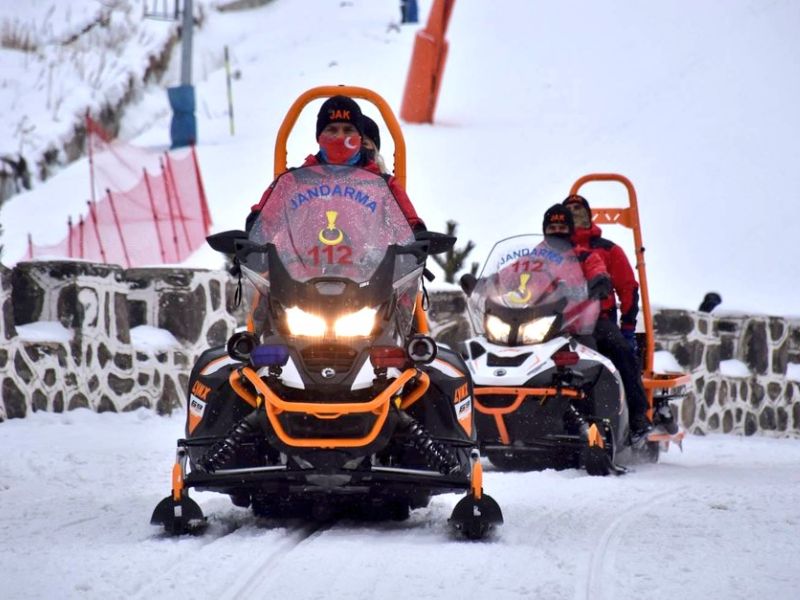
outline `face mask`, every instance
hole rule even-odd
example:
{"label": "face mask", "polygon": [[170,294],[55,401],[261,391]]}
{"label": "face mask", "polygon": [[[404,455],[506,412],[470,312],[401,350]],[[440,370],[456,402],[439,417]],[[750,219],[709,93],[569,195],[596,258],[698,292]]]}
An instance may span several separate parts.
{"label": "face mask", "polygon": [[329,162],[333,164],[344,164],[354,157],[361,147],[361,136],[357,134],[346,136],[333,136],[321,135],[319,139],[319,144]]}

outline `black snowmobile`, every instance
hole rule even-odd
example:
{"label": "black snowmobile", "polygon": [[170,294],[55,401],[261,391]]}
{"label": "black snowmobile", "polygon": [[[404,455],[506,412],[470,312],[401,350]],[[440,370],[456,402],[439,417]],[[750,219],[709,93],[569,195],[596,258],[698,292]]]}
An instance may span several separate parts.
{"label": "black snowmobile", "polygon": [[404,519],[413,508],[426,506],[433,494],[467,492],[449,518],[453,527],[471,538],[480,538],[503,519],[497,503],[482,491],[482,472],[473,423],[472,386],[464,360],[426,335],[420,290],[427,256],[450,249],[455,238],[424,231],[415,237],[383,177],[360,168],[327,165],[303,167],[283,173],[275,182],[269,201],[248,232],[226,232],[209,237],[212,248],[233,256],[246,280],[254,286],[253,306],[248,330],[233,335],[225,348],[212,348],[202,355],[190,376],[186,438],[179,440],[171,494],[158,505],[151,520],[175,535],[189,531],[205,521],[199,506],[189,496],[189,487],[229,494],[233,502],[266,516],[327,518],[333,516]]}

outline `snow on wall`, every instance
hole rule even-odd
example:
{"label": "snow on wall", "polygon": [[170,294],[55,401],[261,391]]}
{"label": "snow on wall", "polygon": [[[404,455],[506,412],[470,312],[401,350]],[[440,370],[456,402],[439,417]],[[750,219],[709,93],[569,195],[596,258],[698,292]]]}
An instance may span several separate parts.
{"label": "snow on wall", "polygon": [[[189,372],[197,356],[206,348],[224,343],[244,316],[242,307],[233,307],[235,284],[226,273],[201,270],[156,268],[126,270],[116,266],[72,261],[19,263],[12,271],[0,266],[0,339],[4,340],[0,349],[0,420],[24,416],[33,410],[62,411],[84,406],[99,411],[123,411],[145,406],[164,414],[184,407]],[[755,315],[711,315],[682,310],[660,309],[654,315],[657,350],[669,351],[693,380],[687,394],[677,405],[682,425],[692,433],[720,432],[749,435],[800,436],[800,382],[786,375],[800,360],[800,321]],[[471,335],[464,296],[458,291],[437,291],[430,294],[429,316],[432,334],[440,341],[452,346]],[[29,342],[17,335],[16,326],[41,321],[59,322],[74,333],[70,341]],[[132,343],[130,329],[144,327],[166,330],[180,343],[177,348],[137,350]],[[738,369],[721,369],[721,362],[737,361]]]}

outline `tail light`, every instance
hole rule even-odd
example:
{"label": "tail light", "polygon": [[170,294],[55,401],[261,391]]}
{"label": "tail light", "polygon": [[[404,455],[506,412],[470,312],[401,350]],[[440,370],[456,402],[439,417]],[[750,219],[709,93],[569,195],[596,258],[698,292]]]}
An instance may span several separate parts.
{"label": "tail light", "polygon": [[370,360],[375,368],[403,368],[408,361],[408,356],[403,348],[394,346],[375,346],[370,349]]}
{"label": "tail light", "polygon": [[561,368],[574,365],[578,363],[580,359],[578,353],[570,351],[559,351],[552,355],[552,359],[556,366],[556,367]]}

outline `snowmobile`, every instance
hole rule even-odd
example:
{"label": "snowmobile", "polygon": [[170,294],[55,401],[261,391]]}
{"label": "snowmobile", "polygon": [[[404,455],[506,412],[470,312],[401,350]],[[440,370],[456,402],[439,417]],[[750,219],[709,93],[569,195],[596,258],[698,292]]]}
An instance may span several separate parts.
{"label": "snowmobile", "polygon": [[[276,162],[277,177],[268,201],[248,232],[223,232],[207,238],[212,248],[231,256],[253,293],[247,330],[235,333],[224,347],[208,349],[199,359],[190,375],[185,439],[178,440],[171,494],[157,506],[150,521],[175,535],[200,529],[205,520],[199,505],[189,497],[189,488],[227,493],[236,505],[252,507],[255,515],[277,517],[406,519],[411,509],[426,506],[434,494],[465,492],[450,516],[451,527],[472,539],[482,538],[504,519],[498,504],[482,490],[482,471],[474,424],[471,381],[462,357],[428,337],[421,292],[426,257],[452,248],[455,238],[431,232],[413,233],[383,177],[361,168],[337,165],[316,165],[287,170]],[[324,87],[305,92],[290,110],[279,135],[278,152],[301,107],[311,99],[341,94],[372,101],[381,111],[402,153],[401,131],[385,102],[373,92],[360,88]]]}
{"label": "snowmobile", "polygon": [[[682,442],[668,401],[681,396],[677,389],[688,381],[688,375],[652,373],[652,326],[643,257],[637,250],[637,261],[646,331],[644,349],[645,385],[651,407],[647,415],[659,426],[642,445],[630,445],[627,404],[621,378],[611,361],[594,350],[591,335],[599,310],[599,302],[590,298],[583,274],[571,248],[554,248],[540,235],[523,235],[502,240],[493,247],[479,277],[465,275],[460,283],[468,298],[468,309],[476,336],[464,342],[462,349],[475,385],[476,422],[480,443],[490,462],[499,469],[585,468],[590,475],[622,474],[628,464],[644,461],[657,462],[660,450],[668,447],[670,441]],[[596,222],[625,224],[633,229],[638,249],[642,247],[634,194],[627,209],[592,209]],[[621,176],[601,175],[580,179],[571,193],[576,193],[583,181],[614,179]]]}

